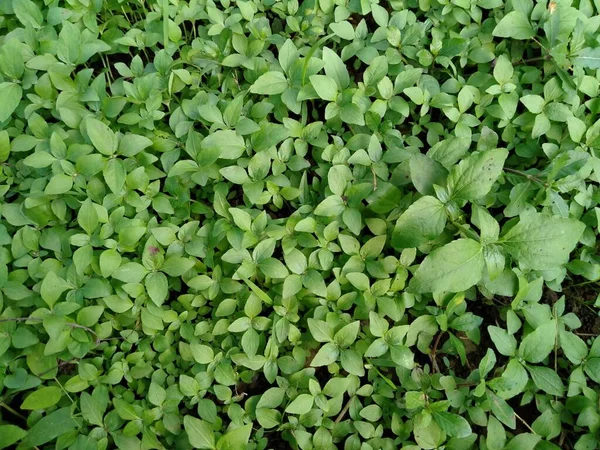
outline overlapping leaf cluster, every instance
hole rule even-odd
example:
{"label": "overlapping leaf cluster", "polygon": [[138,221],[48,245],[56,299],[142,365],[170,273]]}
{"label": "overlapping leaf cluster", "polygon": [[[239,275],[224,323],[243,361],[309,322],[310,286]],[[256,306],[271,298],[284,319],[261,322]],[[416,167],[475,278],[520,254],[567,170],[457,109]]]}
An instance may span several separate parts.
{"label": "overlapping leaf cluster", "polygon": [[337,449],[597,449],[599,440],[600,339],[594,298],[574,296],[575,285],[593,287],[600,276],[596,239],[600,218],[600,98],[599,1],[469,0],[217,0],[7,0],[0,2],[0,447],[72,449]]}

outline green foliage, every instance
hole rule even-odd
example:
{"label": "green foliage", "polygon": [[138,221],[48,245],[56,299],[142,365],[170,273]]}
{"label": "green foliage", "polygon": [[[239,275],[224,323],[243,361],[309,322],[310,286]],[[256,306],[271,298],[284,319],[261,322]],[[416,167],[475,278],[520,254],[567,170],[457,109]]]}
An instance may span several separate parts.
{"label": "green foliage", "polygon": [[600,278],[596,236],[600,222],[599,1],[465,0],[267,0],[3,0],[0,9],[0,448],[89,450],[180,449],[393,449],[504,450],[597,449],[600,441],[600,343],[595,288]]}

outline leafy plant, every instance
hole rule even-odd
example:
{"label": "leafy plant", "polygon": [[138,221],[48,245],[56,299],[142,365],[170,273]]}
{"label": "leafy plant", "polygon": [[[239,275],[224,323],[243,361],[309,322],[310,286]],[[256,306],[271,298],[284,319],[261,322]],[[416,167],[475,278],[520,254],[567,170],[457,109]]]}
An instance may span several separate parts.
{"label": "leafy plant", "polygon": [[600,269],[595,240],[599,224],[600,76],[600,4],[591,1],[293,0],[6,0],[0,8],[0,448],[118,449],[436,449],[596,449],[600,440],[600,348],[597,293]]}

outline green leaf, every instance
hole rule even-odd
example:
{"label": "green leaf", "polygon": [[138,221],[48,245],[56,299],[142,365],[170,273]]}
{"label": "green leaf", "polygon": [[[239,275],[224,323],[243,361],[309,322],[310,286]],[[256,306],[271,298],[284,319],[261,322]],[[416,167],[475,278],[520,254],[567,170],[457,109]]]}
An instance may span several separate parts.
{"label": "green leaf", "polygon": [[433,185],[443,186],[447,177],[448,171],[439,162],[420,153],[410,158],[409,163],[411,180],[417,191],[423,195],[431,195],[435,193]]}
{"label": "green leaf", "polygon": [[145,287],[149,297],[157,306],[161,306],[167,298],[169,290],[168,281],[167,277],[161,272],[154,272],[147,275],[144,280]]}
{"label": "green leaf", "polygon": [[521,11],[512,11],[503,17],[494,29],[492,33],[494,36],[508,38],[523,40],[524,39],[529,39],[535,36],[535,33],[525,13]]}
{"label": "green leaf", "polygon": [[285,412],[289,414],[304,414],[308,413],[311,409],[313,405],[314,399],[312,395],[308,394],[300,394],[286,407]]}
{"label": "green leaf", "polygon": [[335,101],[337,97],[338,93],[338,88],[336,83],[334,79],[327,76],[321,75],[311,75],[310,80],[313,87],[321,99],[329,101]]}
{"label": "green leaf", "polygon": [[22,443],[25,447],[40,446],[52,441],[58,437],[71,431],[76,429],[78,425],[72,416],[70,407],[65,407],[52,412],[42,418],[28,431],[27,436],[23,439]]}
{"label": "green leaf", "polygon": [[557,335],[557,321],[553,319],[539,326],[522,340],[519,349],[519,355],[526,361],[532,363],[539,363],[545,359],[555,347]]}
{"label": "green leaf", "polygon": [[504,448],[504,450],[534,450],[537,444],[541,441],[542,437],[536,434],[530,433],[523,433],[517,435],[511,439],[509,443]]}
{"label": "green leaf", "polygon": [[78,27],[68,21],[64,21],[62,24],[62,28],[59,34],[57,45],[57,55],[60,60],[67,64],[75,65],[81,57],[81,51],[82,47],[81,42],[81,34]]}
{"label": "green leaf", "polygon": [[341,196],[335,195],[331,195],[323,200],[314,210],[315,215],[331,217],[336,216],[342,213],[345,209],[345,205],[343,200]]}
{"label": "green leaf", "polygon": [[49,387],[43,387],[32,393],[27,396],[21,405],[21,409],[32,410],[41,410],[46,409],[56,404],[62,396],[62,390],[54,385]]}
{"label": "green leaf", "polygon": [[141,282],[148,272],[146,268],[139,263],[129,262],[121,266],[113,272],[112,277],[123,282],[128,283],[137,283]]}
{"label": "green leaf", "polygon": [[506,402],[505,400],[494,394],[488,390],[487,395],[489,399],[492,413],[494,414],[499,421],[503,423],[510,428],[513,429],[516,427],[516,419],[514,411]]}
{"label": "green leaf", "polygon": [[101,273],[104,278],[108,278],[120,267],[122,258],[120,254],[117,250],[113,249],[109,249],[102,252],[99,258],[99,262],[100,268]]}
{"label": "green leaf", "polygon": [[333,343],[327,343],[321,347],[311,362],[311,367],[316,367],[325,366],[331,364],[336,361],[339,355],[339,350],[337,346]]}
{"label": "green leaf", "polygon": [[343,327],[336,333],[335,332],[334,341],[339,347],[344,348],[348,347],[353,344],[356,340],[358,333],[360,329],[360,321],[355,321]]}
{"label": "green leaf", "polygon": [[60,297],[62,293],[71,288],[70,284],[58,276],[55,272],[51,271],[46,276],[42,282],[40,289],[40,294],[43,300],[47,303],[51,309]]}
{"label": "green leaf", "polygon": [[83,418],[89,423],[94,425],[103,426],[103,421],[104,409],[100,403],[92,396],[86,392],[82,392],[80,398],[80,405],[82,413]]}
{"label": "green leaf", "polygon": [[364,81],[366,86],[374,86],[386,76],[388,72],[388,67],[387,58],[384,56],[378,56],[372,60],[369,66],[364,73]]}
{"label": "green leaf", "polygon": [[0,449],[6,448],[16,443],[27,435],[27,431],[24,430],[14,425],[0,425]]}
{"label": "green leaf", "polygon": [[92,235],[98,225],[99,221],[97,212],[95,207],[91,200],[86,199],[82,204],[79,210],[77,218],[79,225],[85,230],[88,235]]}
{"label": "green leaf", "polygon": [[215,449],[215,436],[213,431],[209,424],[204,421],[188,415],[185,415],[183,421],[185,430],[187,434],[189,441],[193,448],[202,449]]}
{"label": "green leaf", "polygon": [[221,437],[218,441],[216,446],[217,450],[237,450],[245,448],[249,442],[252,429],[252,424],[247,424],[229,431]]}
{"label": "green leaf", "polygon": [[506,433],[502,425],[494,416],[490,415],[488,418],[487,435],[486,443],[489,450],[503,450],[505,446],[506,442]]}
{"label": "green leaf", "polygon": [[520,100],[526,107],[531,113],[537,114],[541,113],[545,104],[545,101],[543,97],[539,95],[526,95],[522,97],[521,96]]}
{"label": "green leaf", "polygon": [[493,73],[494,77],[499,84],[503,85],[511,80],[514,72],[513,67],[509,59],[504,55],[500,55],[497,59],[494,68]]}
{"label": "green leaf", "polygon": [[136,409],[134,405],[123,399],[115,398],[113,401],[114,406],[117,413],[123,420],[132,421],[140,419],[139,409]]}
{"label": "green leaf", "polygon": [[452,198],[459,200],[476,200],[486,195],[491,190],[492,186],[502,172],[503,165],[508,155],[508,150],[499,148],[496,149],[474,154],[459,162],[459,164],[452,169],[448,177],[448,189]]}
{"label": "green leaf", "polygon": [[476,284],[481,280],[484,264],[482,246],[477,242],[470,239],[459,239],[436,249],[425,258],[415,273],[409,284],[409,291],[416,293],[445,292],[458,292],[463,291]]}
{"label": "green leaf", "polygon": [[565,388],[559,375],[555,371],[550,368],[546,367],[528,366],[527,368],[536,386],[543,391],[551,395],[560,396],[564,395]]}
{"label": "green leaf", "polygon": [[425,196],[410,205],[408,209],[401,215],[396,224],[392,234],[392,246],[399,249],[406,248],[417,247],[430,240],[437,238],[443,231],[446,224],[447,216],[444,204],[434,197],[430,196]]}
{"label": "green leaf", "polygon": [[44,22],[42,13],[38,7],[33,1],[29,0],[13,0],[12,5],[14,12],[18,19],[22,24],[26,26],[30,26],[35,29],[41,28]]}
{"label": "green leaf", "polygon": [[246,148],[246,145],[243,137],[239,135],[234,131],[230,130],[220,130],[211,134],[204,139],[201,144],[203,151],[219,150],[218,151],[219,158],[226,159],[237,159],[242,156]]}
{"label": "green leaf", "polygon": [[104,311],[104,307],[99,305],[90,305],[92,306],[87,306],[79,310],[77,316],[77,323],[89,327],[91,327],[97,324]]}
{"label": "green leaf", "polygon": [[190,350],[195,361],[200,364],[209,364],[214,361],[214,353],[211,347],[201,344],[190,344]]}
{"label": "green leaf", "polygon": [[5,130],[1,131],[0,132],[0,163],[7,161],[10,154],[10,142],[8,132]]}
{"label": "green leaf", "polygon": [[271,278],[278,279],[282,279],[288,277],[289,273],[286,267],[283,263],[278,260],[274,258],[266,258],[259,263],[258,267],[263,274]]}
{"label": "green leaf", "polygon": [[121,138],[119,142],[118,149],[119,154],[129,157],[135,156],[136,155],[153,144],[152,140],[151,140],[144,136],[133,134],[127,134]]}
{"label": "green leaf", "polygon": [[591,69],[600,69],[600,47],[596,47],[592,48],[590,47],[586,47],[579,52],[577,57],[573,59],[573,63],[578,66]]}
{"label": "green leaf", "polygon": [[580,119],[573,116],[567,118],[567,123],[570,137],[574,142],[579,143],[584,135],[587,129],[586,123]]}
{"label": "green leaf", "polygon": [[24,58],[22,53],[23,49],[21,42],[16,39],[10,39],[5,42],[0,50],[0,70],[7,75],[9,79],[18,80],[23,77],[24,69]]}
{"label": "green leaf", "polygon": [[90,117],[85,120],[85,130],[88,137],[94,147],[101,153],[108,156],[112,155],[117,151],[118,143],[115,133],[104,123],[96,119]]}
{"label": "green leaf", "polygon": [[516,351],[517,345],[516,339],[505,330],[499,327],[495,326],[488,326],[488,332],[497,349],[499,353],[505,356],[514,356]]}
{"label": "green leaf", "polygon": [[341,38],[347,40],[353,40],[355,37],[355,32],[353,26],[347,21],[346,20],[339,22],[335,23],[331,23],[329,26],[334,33]]}
{"label": "green leaf", "polygon": [[338,54],[326,47],[323,47],[323,55],[324,69],[327,76],[333,79],[341,90],[345,89],[350,85],[350,80],[347,68],[345,64]]}
{"label": "green leaf", "polygon": [[124,186],[126,178],[126,170],[124,166],[122,161],[118,159],[110,159],[107,163],[103,170],[103,174],[105,181],[112,193],[119,195],[121,192]]}
{"label": "green leaf", "polygon": [[195,265],[195,261],[184,257],[172,256],[167,258],[161,268],[161,271],[172,277],[178,277],[183,275]]}
{"label": "green leaf", "polygon": [[20,85],[10,82],[0,83],[0,98],[2,98],[2,102],[0,104],[0,122],[4,122],[10,118],[12,114],[18,106],[22,97],[22,89]]}
{"label": "green leaf", "polygon": [[519,222],[501,237],[499,243],[503,249],[511,255],[513,259],[521,265],[534,270],[541,270],[554,269],[568,262],[569,254],[575,247],[585,228],[584,224],[574,219],[549,216],[535,212],[529,212],[522,215]]}
{"label": "green leaf", "polygon": [[456,414],[442,411],[439,412],[433,411],[433,418],[444,432],[451,437],[464,438],[471,435],[472,431],[468,421]]}
{"label": "green leaf", "polygon": [[559,333],[560,345],[566,358],[574,364],[579,365],[586,357],[588,353],[588,348],[585,342],[578,336],[563,329],[560,329]]}
{"label": "green leaf", "polygon": [[340,117],[342,121],[349,124],[353,124],[361,126],[365,125],[364,116],[360,108],[356,103],[350,103],[343,106],[340,111]]}
{"label": "green leaf", "polygon": [[296,61],[299,54],[297,49],[291,39],[287,39],[284,43],[280,48],[278,58],[281,66],[283,70],[288,74],[289,70]]}
{"label": "green leaf", "polygon": [[314,339],[319,342],[329,342],[333,341],[334,334],[333,330],[329,324],[325,321],[311,318],[309,318],[307,322],[311,334]]}
{"label": "green leaf", "polygon": [[251,93],[263,95],[275,95],[283,93],[288,87],[288,82],[285,76],[281,72],[269,71],[259,77],[250,88]]}
{"label": "green leaf", "polygon": [[351,284],[357,289],[363,291],[368,290],[370,286],[370,282],[368,276],[362,273],[358,272],[353,272],[346,275],[346,277]]}
{"label": "green leaf", "polygon": [[66,193],[72,189],[73,183],[73,177],[63,174],[55,175],[51,178],[44,191],[46,195],[57,195]]}
{"label": "green leaf", "polygon": [[148,391],[148,401],[156,406],[161,406],[164,402],[166,398],[166,390],[156,383],[151,381]]}
{"label": "green leaf", "polygon": [[549,118],[543,113],[536,115],[534,122],[534,125],[532,131],[532,138],[536,139],[537,138],[547,133],[551,129],[551,124]]}

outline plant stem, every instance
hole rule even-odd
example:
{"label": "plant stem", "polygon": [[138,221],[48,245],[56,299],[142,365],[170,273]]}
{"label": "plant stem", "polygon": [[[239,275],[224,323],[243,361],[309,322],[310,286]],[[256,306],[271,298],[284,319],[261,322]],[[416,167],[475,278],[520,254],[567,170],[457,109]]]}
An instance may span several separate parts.
{"label": "plant stem", "polygon": [[[40,322],[43,321],[43,318],[33,317],[25,317],[21,318],[10,318],[0,319],[0,323],[13,322],[36,321]],[[72,328],[82,329],[92,334],[96,339],[96,343],[99,342],[97,333],[93,330],[89,328],[82,325],[70,322],[66,322],[64,323]]]}
{"label": "plant stem", "polygon": [[543,49],[547,52],[548,52],[548,50],[539,40],[534,37],[530,38],[535,42]]}
{"label": "plant stem", "polygon": [[11,407],[4,403],[0,403],[0,407],[4,408],[5,409],[15,416],[25,421],[27,420],[27,418],[15,410]]}
{"label": "plant stem", "polygon": [[552,59],[550,55],[543,55],[545,56],[536,57],[522,60],[516,63],[515,65],[524,64],[526,65],[527,64],[531,62],[544,61],[549,61]]}
{"label": "plant stem", "polygon": [[476,240],[479,241],[479,235],[477,235],[477,233],[470,229],[465,227],[464,225],[454,221],[451,221],[451,223],[467,236]]}
{"label": "plant stem", "polygon": [[514,169],[505,167],[504,170],[511,173],[524,177],[531,181],[533,181],[543,185],[545,188],[549,187],[549,184],[534,176],[526,173],[519,170]]}
{"label": "plant stem", "polygon": [[440,371],[436,359],[437,349],[441,338],[445,333],[443,330],[442,332],[438,333],[433,347],[430,354],[430,358],[433,366],[433,369],[435,373],[439,373]]}
{"label": "plant stem", "polygon": [[55,380],[66,395],[68,397],[72,404],[76,404],[75,403],[73,399],[69,394],[64,387],[60,382],[57,377],[54,377],[54,381]]}
{"label": "plant stem", "polygon": [[350,397],[350,398],[347,402],[344,407],[341,411],[337,417],[334,422],[334,426],[338,424],[343,418],[349,409],[352,401],[353,397]]}
{"label": "plant stem", "polygon": [[378,187],[377,176],[375,172],[374,166],[372,164],[371,166],[371,170],[373,178],[373,191],[376,191]]}
{"label": "plant stem", "polygon": [[163,26],[163,45],[166,51],[169,42],[168,39],[168,0],[162,0]]}
{"label": "plant stem", "polygon": [[533,432],[532,433],[537,435],[537,433],[531,428],[527,422],[523,419],[515,412],[514,413],[515,415],[529,431]]}

